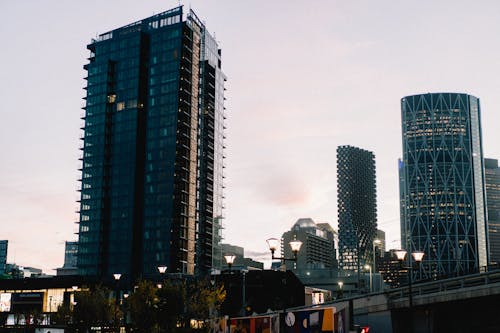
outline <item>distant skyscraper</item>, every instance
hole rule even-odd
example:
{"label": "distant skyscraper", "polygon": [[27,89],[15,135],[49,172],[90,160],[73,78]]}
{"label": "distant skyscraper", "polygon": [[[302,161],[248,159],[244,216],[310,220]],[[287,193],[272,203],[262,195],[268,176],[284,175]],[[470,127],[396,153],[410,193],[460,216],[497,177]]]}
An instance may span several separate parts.
{"label": "distant skyscraper", "polygon": [[0,240],[0,274],[5,274],[6,270],[6,266],[8,247],[8,240]]}
{"label": "distant skyscraper", "polygon": [[498,166],[498,160],[485,158],[484,160],[485,172],[485,183],[487,202],[488,229],[490,257],[489,259],[491,264],[500,264],[500,169]]}
{"label": "distant skyscraper", "polygon": [[74,275],[78,274],[77,267],[78,242],[72,241],[65,241],[65,252],[64,263],[63,267],[56,269],[57,275]]}
{"label": "distant skyscraper", "polygon": [[77,263],[78,243],[79,242],[70,241],[66,241],[65,244],[65,252],[64,267],[76,267]]}
{"label": "distant skyscraper", "polygon": [[381,255],[385,252],[386,246],[386,234],[383,230],[377,229],[376,232],[376,239],[375,248],[376,248],[379,255]]}
{"label": "distant skyscraper", "polygon": [[83,144],[78,263],[79,274],[109,278],[114,273],[122,273],[129,282],[140,276],[158,275],[158,265],[166,265],[169,271],[187,274],[208,273],[213,266],[220,266],[220,251],[219,246],[223,196],[224,86],[225,76],[221,70],[221,52],[216,41],[192,11],[184,19],[182,7],[178,7],[101,35],[87,47],[90,51],[89,63],[84,66],[87,72],[85,123]]}
{"label": "distant skyscraper", "polygon": [[402,114],[403,158],[400,166],[402,217],[402,247],[410,252],[422,250],[425,254],[419,271],[414,272],[417,278],[435,278],[441,275],[460,274],[475,271],[488,263],[485,211],[485,203],[483,169],[479,99],[471,95],[454,93],[430,93],[404,97],[401,101]]}
{"label": "distant skyscraper", "polygon": [[339,265],[341,269],[359,271],[364,269],[364,265],[372,263],[373,259],[373,242],[376,236],[377,222],[376,187],[375,157],[372,152],[351,146],[338,146],[337,151],[337,170],[338,204],[339,246]]}
{"label": "distant skyscraper", "polygon": [[281,257],[293,258],[293,254],[289,242],[295,240],[299,240],[303,243],[298,254],[296,263],[285,262],[287,269],[292,269],[296,270],[296,274],[301,275],[307,270],[323,270],[327,269],[332,270],[337,268],[336,256],[334,238],[334,229],[327,223],[320,223],[316,224],[311,218],[301,218],[295,223],[291,229],[282,235]]}

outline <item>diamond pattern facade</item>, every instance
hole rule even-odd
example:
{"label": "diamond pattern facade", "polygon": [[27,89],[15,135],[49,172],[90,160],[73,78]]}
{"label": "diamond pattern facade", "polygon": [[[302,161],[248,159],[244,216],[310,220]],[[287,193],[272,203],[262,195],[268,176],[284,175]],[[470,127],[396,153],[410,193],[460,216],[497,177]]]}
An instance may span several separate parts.
{"label": "diamond pattern facade", "polygon": [[402,247],[409,251],[424,251],[425,255],[422,263],[414,273],[416,278],[431,279],[448,275],[460,275],[475,271],[487,264],[487,246],[485,212],[484,176],[482,154],[479,101],[476,97],[465,94],[449,93],[435,93],[404,97],[401,101],[402,114],[403,158],[400,168],[401,214]]}

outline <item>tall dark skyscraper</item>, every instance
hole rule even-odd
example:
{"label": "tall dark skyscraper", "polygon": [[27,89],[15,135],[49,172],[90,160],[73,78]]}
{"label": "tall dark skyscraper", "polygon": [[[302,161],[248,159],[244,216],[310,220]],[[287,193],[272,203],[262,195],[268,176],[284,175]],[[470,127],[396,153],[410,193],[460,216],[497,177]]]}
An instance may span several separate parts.
{"label": "tall dark skyscraper", "polygon": [[83,67],[87,70],[87,81],[83,145],[78,259],[77,263],[79,274],[108,278],[114,273],[120,273],[129,281],[140,276],[155,276],[158,265],[167,265],[168,271],[189,274],[203,274],[220,265],[219,237],[223,199],[224,83],[226,79],[221,69],[221,49],[200,20],[191,10],[185,17],[181,6],[100,35],[87,46],[90,51],[89,63]]}
{"label": "tall dark skyscraper", "polygon": [[341,269],[359,271],[364,269],[365,264],[371,264],[373,260],[373,242],[376,236],[377,222],[376,187],[375,157],[372,152],[351,146],[338,146],[337,151],[337,170],[338,204],[339,246],[339,265]]}
{"label": "tall dark skyscraper", "polygon": [[8,240],[0,240],[0,274],[4,274],[6,270],[7,257],[8,249]]}
{"label": "tall dark skyscraper", "polygon": [[488,229],[490,258],[489,259],[491,264],[500,264],[500,169],[498,165],[498,160],[485,158],[484,160],[485,174],[485,183],[487,202]]}
{"label": "tall dark skyscraper", "polygon": [[479,99],[471,95],[454,93],[430,93],[404,97],[401,101],[402,114],[403,158],[400,164],[402,233],[402,247],[410,252],[422,250],[425,254],[420,269],[414,272],[416,278],[435,278],[442,275],[463,274],[475,271],[488,263],[487,252],[484,182]]}

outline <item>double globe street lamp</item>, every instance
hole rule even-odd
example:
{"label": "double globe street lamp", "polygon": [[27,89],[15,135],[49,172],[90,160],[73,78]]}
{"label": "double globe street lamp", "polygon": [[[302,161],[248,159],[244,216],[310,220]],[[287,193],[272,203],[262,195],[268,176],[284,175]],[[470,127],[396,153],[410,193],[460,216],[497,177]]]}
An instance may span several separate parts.
{"label": "double globe street lamp", "polygon": [[411,253],[411,256],[408,256],[408,265],[406,268],[403,263],[407,254],[407,250],[396,250],[395,253],[397,258],[401,263],[402,267],[407,269],[408,275],[408,286],[409,302],[410,324],[410,332],[413,332],[413,305],[412,290],[413,268],[412,258],[418,266],[422,261],[425,253],[421,251],[415,251]]}
{"label": "double globe street lamp", "polygon": [[297,261],[298,252],[299,252],[302,245],[302,242],[298,240],[294,240],[289,242],[293,255],[293,258],[279,257],[275,257],[274,253],[280,245],[280,241],[278,239],[274,238],[270,238],[265,241],[267,242],[272,255],[272,259],[280,260],[285,261]]}

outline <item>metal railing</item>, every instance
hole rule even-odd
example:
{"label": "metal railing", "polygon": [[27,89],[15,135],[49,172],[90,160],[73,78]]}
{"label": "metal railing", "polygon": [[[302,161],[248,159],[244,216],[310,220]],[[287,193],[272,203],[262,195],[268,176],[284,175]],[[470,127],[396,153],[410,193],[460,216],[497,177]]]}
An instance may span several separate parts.
{"label": "metal railing", "polygon": [[[423,282],[416,281],[413,286],[412,294],[415,296],[424,295],[460,289],[481,286],[496,283],[500,283],[500,269],[497,269],[485,271],[484,272],[461,276],[427,282]],[[408,297],[409,291],[408,285],[392,290],[386,291],[388,298],[393,300],[399,298]]]}

